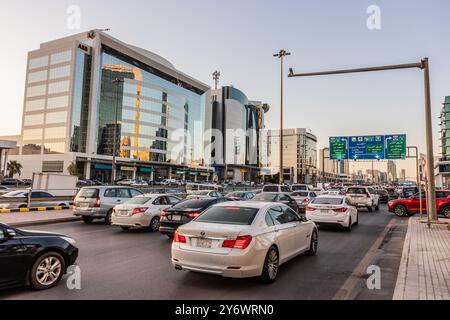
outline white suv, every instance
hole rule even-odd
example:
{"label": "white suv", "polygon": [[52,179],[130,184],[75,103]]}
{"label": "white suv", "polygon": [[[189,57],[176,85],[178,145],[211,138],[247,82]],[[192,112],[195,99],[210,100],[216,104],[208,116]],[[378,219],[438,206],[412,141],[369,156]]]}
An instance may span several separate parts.
{"label": "white suv", "polygon": [[375,211],[379,211],[379,195],[375,194],[374,189],[370,187],[356,186],[358,187],[349,187],[347,191],[346,195],[351,204],[358,208],[364,207],[368,209],[369,212]]}

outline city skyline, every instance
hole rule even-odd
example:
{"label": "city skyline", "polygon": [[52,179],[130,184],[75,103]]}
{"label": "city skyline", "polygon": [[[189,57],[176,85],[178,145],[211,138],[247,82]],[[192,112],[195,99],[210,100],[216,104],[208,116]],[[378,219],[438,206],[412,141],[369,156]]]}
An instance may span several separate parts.
{"label": "city skyline", "polygon": [[[287,1],[279,7],[275,2],[262,3],[251,1],[244,3],[232,2],[236,10],[225,8],[225,16],[234,16],[231,28],[226,19],[200,14],[214,11],[218,3],[202,1],[180,3],[175,1],[134,2],[139,6],[162,12],[174,12],[173,24],[159,28],[162,18],[155,16],[150,20],[144,19],[144,13],[138,13],[133,26],[122,23],[118,3],[109,3],[107,14],[99,15],[105,7],[100,3],[53,1],[30,3],[18,1],[1,12],[2,30],[14,30],[3,34],[4,41],[17,43],[14,48],[0,53],[2,61],[9,61],[3,67],[10,77],[0,80],[1,103],[11,107],[3,108],[7,123],[0,130],[0,135],[18,134],[20,130],[23,101],[23,90],[27,52],[36,49],[39,43],[100,27],[111,28],[110,34],[166,57],[180,69],[213,87],[212,71],[221,70],[220,85],[233,85],[244,90],[248,95],[268,102],[273,107],[266,117],[267,129],[279,128],[279,66],[270,54],[283,47],[293,53],[285,62],[297,71],[306,71],[396,63],[416,62],[427,55],[430,59],[431,69],[434,146],[435,154],[439,153],[437,118],[444,98],[448,94],[450,63],[445,59],[449,50],[449,43],[430,40],[441,38],[449,24],[444,17],[449,4],[440,0],[431,8],[423,1],[378,2],[381,12],[381,30],[369,30],[366,25],[368,16],[366,9],[372,4],[368,1],[357,1],[345,5],[326,2],[326,6],[300,2]],[[407,133],[409,145],[417,145],[424,152],[423,96],[421,72],[398,71],[367,75],[340,76],[305,80],[291,79],[285,82],[285,128],[310,128],[318,138],[318,149],[327,147],[329,136],[371,134]],[[73,4],[78,5],[81,11],[80,29],[72,30],[67,27],[67,8]],[[413,160],[397,162],[398,168],[407,168],[407,177],[416,175]],[[233,36],[233,42],[215,41],[215,51],[205,50],[210,44],[203,39],[228,39],[228,34]],[[248,25],[242,13],[254,11],[255,23]],[[185,24],[192,30],[188,36],[178,31]],[[8,18],[20,13],[24,18],[19,21]],[[361,109],[361,104],[371,112],[369,126],[365,121],[368,117],[367,109]],[[32,28],[41,23],[48,20],[48,26],[41,28]],[[366,169],[372,164],[358,163],[359,167]],[[314,37],[306,31],[314,27]],[[134,29],[150,31],[135,33]],[[277,23],[281,18],[285,25]],[[401,18],[402,24],[394,23]]]}

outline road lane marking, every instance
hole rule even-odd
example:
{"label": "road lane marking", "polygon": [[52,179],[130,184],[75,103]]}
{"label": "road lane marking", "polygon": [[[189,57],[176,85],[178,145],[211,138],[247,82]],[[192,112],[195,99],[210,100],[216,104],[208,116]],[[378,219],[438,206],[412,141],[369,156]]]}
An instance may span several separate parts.
{"label": "road lane marking", "polygon": [[367,253],[357,266],[349,277],[337,292],[333,298],[333,300],[350,300],[354,298],[354,290],[358,283],[363,279],[366,274],[367,269],[372,263],[380,251],[379,249],[383,242],[386,237],[392,228],[396,223],[396,221],[393,217],[388,224],[382,232],[375,241]]}

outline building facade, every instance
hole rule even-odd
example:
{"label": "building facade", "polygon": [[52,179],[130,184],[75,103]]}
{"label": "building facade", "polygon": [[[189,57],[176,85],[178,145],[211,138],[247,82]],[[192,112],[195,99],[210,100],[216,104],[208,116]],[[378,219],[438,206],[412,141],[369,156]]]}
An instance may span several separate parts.
{"label": "building facade", "polygon": [[218,89],[211,90],[206,93],[205,104],[204,148],[206,164],[215,168],[217,180],[227,180],[236,182],[247,181],[253,181],[259,177],[262,160],[262,132],[264,128],[264,116],[270,109],[268,105],[258,101],[249,101],[244,92],[231,86],[225,86]]}
{"label": "building facade", "polygon": [[318,158],[319,166],[319,180],[324,183],[331,182],[349,182],[352,178],[350,172],[350,165],[349,161],[338,161],[330,159],[330,148],[325,148],[320,150],[319,151],[319,160]]}
{"label": "building facade", "polygon": [[127,44],[99,30],[88,32],[41,44],[40,49],[28,53],[28,60],[21,140],[18,155],[26,168],[24,177],[30,172],[65,172],[68,165],[72,162],[76,163],[81,177],[111,181],[113,149],[117,151],[117,178],[166,178],[196,180],[212,179],[213,169],[206,165],[203,145],[195,141],[204,141],[203,131],[195,128],[205,126],[205,93],[209,90],[208,86],[176,69],[169,61],[149,51]]}
{"label": "building facade", "polygon": [[[290,183],[297,183],[316,184],[318,180],[317,155],[317,137],[306,129],[300,128],[296,129],[287,129],[283,130],[283,173],[285,182]],[[279,175],[280,167],[280,130],[268,130],[264,132],[266,136],[264,139],[266,145],[265,149],[267,153],[265,160],[264,167],[269,168],[272,177]]]}
{"label": "building facade", "polygon": [[441,156],[439,160],[436,164],[437,168],[436,177],[440,185],[444,187],[450,187],[450,96],[446,96],[444,101],[440,116],[441,136]]}

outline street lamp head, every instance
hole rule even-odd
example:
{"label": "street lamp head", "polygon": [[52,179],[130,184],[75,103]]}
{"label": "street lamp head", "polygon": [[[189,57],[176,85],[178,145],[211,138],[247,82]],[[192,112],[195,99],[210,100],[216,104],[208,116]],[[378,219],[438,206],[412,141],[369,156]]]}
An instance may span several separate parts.
{"label": "street lamp head", "polygon": [[291,55],[291,53],[286,51],[286,50],[283,49],[281,50],[277,53],[272,56],[280,58]]}

